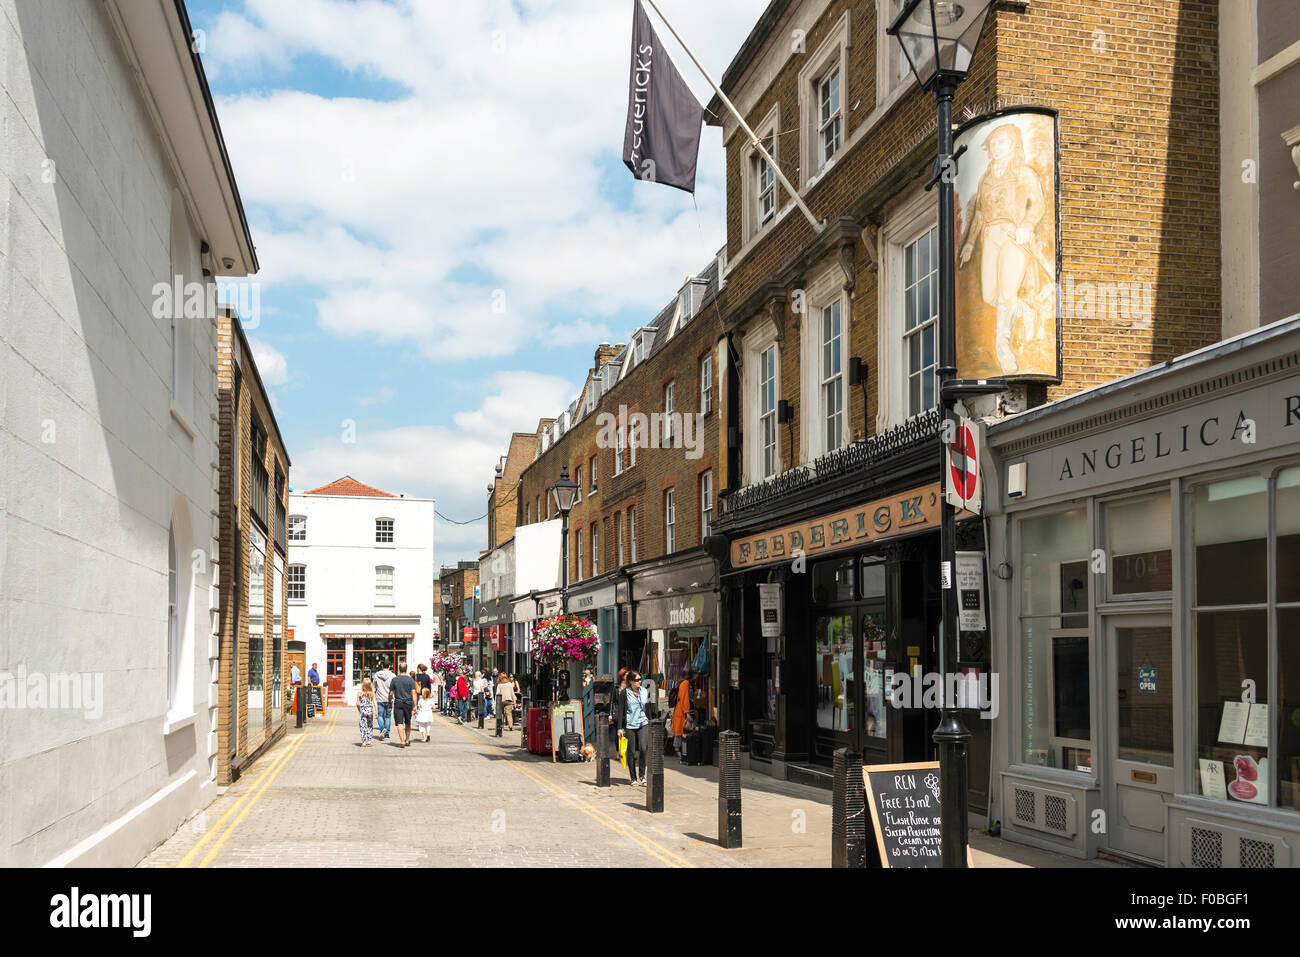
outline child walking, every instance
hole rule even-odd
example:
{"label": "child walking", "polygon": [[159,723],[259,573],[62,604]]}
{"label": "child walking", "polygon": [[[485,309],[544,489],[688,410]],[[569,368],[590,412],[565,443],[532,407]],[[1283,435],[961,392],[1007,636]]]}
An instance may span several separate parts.
{"label": "child walking", "polygon": [[372,736],[373,724],[376,711],[376,703],[371,680],[367,678],[362,681],[357,703],[359,715],[359,724],[363,747],[368,747],[372,745]]}
{"label": "child walking", "polygon": [[430,731],[433,719],[433,704],[430,688],[424,688],[416,716],[417,727],[422,735],[422,740],[426,742],[430,740]]}

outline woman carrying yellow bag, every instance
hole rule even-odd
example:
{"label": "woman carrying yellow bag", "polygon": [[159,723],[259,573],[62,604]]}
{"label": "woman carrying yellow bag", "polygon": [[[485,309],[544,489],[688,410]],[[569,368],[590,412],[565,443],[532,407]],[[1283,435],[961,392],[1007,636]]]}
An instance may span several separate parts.
{"label": "woman carrying yellow bag", "polygon": [[620,763],[625,769],[627,766],[627,756],[628,740],[626,737],[620,736],[618,742],[619,757]]}

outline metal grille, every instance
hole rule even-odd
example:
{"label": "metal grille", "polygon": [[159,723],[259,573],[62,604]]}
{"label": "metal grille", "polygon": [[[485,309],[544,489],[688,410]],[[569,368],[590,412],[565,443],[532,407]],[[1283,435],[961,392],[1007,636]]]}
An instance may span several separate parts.
{"label": "metal grille", "polygon": [[1243,837],[1240,842],[1240,867],[1245,868],[1260,868],[1271,869],[1276,867],[1275,856],[1275,847],[1272,843]]}
{"label": "metal grille", "polygon": [[1034,794],[1031,790],[1020,788],[1015,788],[1015,819],[1023,823],[1033,824],[1037,822]]}
{"label": "metal grille", "polygon": [[1221,832],[1205,828],[1199,828],[1193,827],[1191,839],[1192,843],[1192,866],[1200,868],[1218,868],[1222,867],[1223,836]]}
{"label": "metal grille", "polygon": [[720,498],[721,512],[728,516],[747,510],[842,475],[866,469],[878,461],[904,449],[933,439],[939,434],[941,417],[938,409],[933,409],[916,416],[892,429],[826,454],[810,465],[791,469],[772,479],[740,490]]}
{"label": "metal grille", "polygon": [[1044,795],[1044,808],[1045,824],[1047,828],[1064,833],[1068,831],[1067,816],[1067,802],[1065,798],[1057,795]]}
{"label": "metal grille", "polygon": [[741,798],[740,769],[740,734],[733,731],[724,731],[719,736],[719,787],[720,797],[727,800],[737,800]]}

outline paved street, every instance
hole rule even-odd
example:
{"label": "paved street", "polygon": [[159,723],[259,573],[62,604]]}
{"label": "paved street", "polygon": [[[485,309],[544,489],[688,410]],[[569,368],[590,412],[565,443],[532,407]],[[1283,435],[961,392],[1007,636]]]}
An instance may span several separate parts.
{"label": "paved street", "polygon": [[[666,763],[666,813],[646,813],[643,791],[631,787],[617,762],[611,762],[613,786],[596,789],[592,764],[557,764],[519,749],[517,732],[497,740],[491,731],[437,717],[430,742],[399,749],[392,741],[361,749],[353,709],[339,708],[291,733],[218,799],[140,863],[146,867],[335,866],[647,866],[651,867],[830,866],[831,793],[744,772],[744,848],[728,851],[716,846],[716,768],[681,768],[673,757]],[[972,835],[976,866],[1072,866],[1078,862]]]}

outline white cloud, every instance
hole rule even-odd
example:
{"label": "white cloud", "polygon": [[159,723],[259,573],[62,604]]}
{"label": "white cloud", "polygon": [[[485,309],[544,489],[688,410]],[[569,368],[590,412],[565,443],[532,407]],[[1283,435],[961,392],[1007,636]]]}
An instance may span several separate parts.
{"label": "white cloud", "polygon": [[[554,377],[531,372],[504,371],[494,374],[494,390],[477,408],[453,415],[452,426],[414,426],[368,431],[362,423],[357,429],[354,442],[344,442],[341,434],[320,437],[304,451],[293,451],[292,484],[298,491],[318,487],[345,475],[395,494],[437,499],[437,509],[451,520],[470,521],[486,513],[487,489],[499,458],[506,452],[512,431],[533,432],[542,411],[560,408],[574,392],[573,384]],[[476,557],[487,538],[482,520],[462,527],[438,521],[436,544],[439,562]]]}
{"label": "white cloud", "polygon": [[[540,343],[566,344],[590,329],[612,339],[602,322],[623,309],[640,309],[648,319],[723,242],[723,155],[718,131],[706,129],[701,151],[698,216],[689,196],[663,186],[606,180],[622,146],[632,7],[603,0],[483,0],[465,4],[415,0],[394,4],[332,0],[246,0],[242,12],[221,14],[210,31],[205,59],[215,74],[282,76],[297,56],[322,56],[359,76],[393,83],[399,97],[383,101],[282,90],[223,98],[219,111],[244,198],[251,205],[264,282],[300,281],[322,288],[316,304],[320,326],[341,337],[368,336],[383,342],[409,341],[433,359],[504,356]],[[766,0],[715,0],[705,5],[673,0],[664,6],[718,76],[764,7]],[[680,50],[673,58],[703,103],[711,91]],[[616,199],[625,185],[633,189],[630,209]],[[507,297],[504,312],[490,298],[498,289]]]}
{"label": "white cloud", "polygon": [[263,383],[267,388],[283,385],[288,382],[287,360],[283,354],[264,341],[249,337],[248,344],[253,353],[253,358]]}
{"label": "white cloud", "polygon": [[383,386],[373,395],[360,397],[356,400],[358,404],[365,407],[390,403],[396,396],[396,391],[388,386]]}

